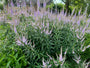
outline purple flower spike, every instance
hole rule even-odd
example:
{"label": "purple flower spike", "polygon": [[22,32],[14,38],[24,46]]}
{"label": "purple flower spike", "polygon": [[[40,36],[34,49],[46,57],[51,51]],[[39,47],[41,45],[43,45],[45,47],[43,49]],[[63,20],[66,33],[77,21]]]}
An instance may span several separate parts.
{"label": "purple flower spike", "polygon": [[87,17],[90,17],[90,13],[89,16]]}
{"label": "purple flower spike", "polygon": [[35,11],[34,14],[35,18],[37,15]]}
{"label": "purple flower spike", "polygon": [[30,7],[32,7],[32,5],[31,0],[30,1]]}
{"label": "purple flower spike", "polygon": [[40,15],[40,11],[37,11],[38,17]]}
{"label": "purple flower spike", "polygon": [[46,3],[45,0],[44,0],[43,7],[45,8],[46,7]]}
{"label": "purple flower spike", "polygon": [[20,5],[21,4],[17,3],[17,7],[20,7]]}
{"label": "purple flower spike", "polygon": [[39,11],[40,6],[40,2],[41,1],[37,0],[37,7],[38,5],[37,10]]}
{"label": "purple flower spike", "polygon": [[51,8],[51,15],[53,13]]}
{"label": "purple flower spike", "polygon": [[78,27],[80,24],[80,20],[77,21]]}
{"label": "purple flower spike", "polygon": [[81,8],[78,14],[79,16],[81,13]]}
{"label": "purple flower spike", "polygon": [[76,12],[73,18],[74,20],[76,16],[76,15]]}
{"label": "purple flower spike", "polygon": [[14,7],[13,1],[11,0],[11,6]]}
{"label": "purple flower spike", "polygon": [[61,17],[59,17],[59,21],[61,21]]}
{"label": "purple flower spike", "polygon": [[49,23],[47,23],[47,27],[49,27]]}
{"label": "purple flower spike", "polygon": [[17,22],[19,21],[15,20],[15,25],[19,23]]}
{"label": "purple flower spike", "polygon": [[82,33],[84,33],[86,29],[86,26],[82,31]]}
{"label": "purple flower spike", "polygon": [[75,8],[74,8],[71,15],[73,15],[75,11]]}
{"label": "purple flower spike", "polygon": [[14,31],[17,35],[17,30],[15,25],[14,27]]}
{"label": "purple flower spike", "polygon": [[26,8],[26,1],[24,1],[24,5]]}
{"label": "purple flower spike", "polygon": [[13,15],[13,9],[11,7],[11,15]]}
{"label": "purple flower spike", "polygon": [[86,28],[88,28],[89,24],[88,22],[86,25]]}

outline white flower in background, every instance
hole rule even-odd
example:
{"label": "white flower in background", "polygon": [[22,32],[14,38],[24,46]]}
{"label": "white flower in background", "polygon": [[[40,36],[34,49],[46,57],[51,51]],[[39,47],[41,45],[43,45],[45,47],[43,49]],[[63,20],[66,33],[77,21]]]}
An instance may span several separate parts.
{"label": "white flower in background", "polygon": [[51,61],[52,59],[54,63],[57,67],[59,65],[63,66],[64,63],[66,58],[67,48],[65,52],[64,51],[64,56],[63,58],[62,51],[62,46],[61,49],[61,53],[60,53],[58,57],[57,55],[57,60],[56,60],[50,56],[48,55]]}
{"label": "white flower in background", "polygon": [[4,4],[5,2],[5,0],[0,0],[0,4]]}
{"label": "white flower in background", "polygon": [[90,46],[89,44],[86,48],[89,48]]}
{"label": "white flower in background", "polygon": [[44,59],[44,57],[42,61],[43,65],[42,67],[45,68],[50,68],[51,67],[51,63],[49,66],[49,61],[46,61],[45,63]]}
{"label": "white flower in background", "polygon": [[[80,61],[80,56],[77,56],[76,53],[73,59],[77,64],[79,64],[81,60]],[[74,60],[74,58],[75,58],[75,59]]]}
{"label": "white flower in background", "polygon": [[57,66],[59,65],[57,61],[53,59],[53,61],[56,67]]}
{"label": "white flower in background", "polygon": [[90,62],[86,62],[86,60],[80,63],[78,68],[89,68],[89,66]]}
{"label": "white flower in background", "polygon": [[27,38],[26,40],[25,36],[22,37],[22,42],[26,44],[27,46]]}
{"label": "white flower in background", "polygon": [[85,63],[85,68],[89,68],[88,67],[90,63],[90,62],[86,62],[88,63]]}
{"label": "white flower in background", "polygon": [[21,45],[22,44],[20,40],[18,40],[16,41],[17,45]]}
{"label": "white flower in background", "polygon": [[48,31],[50,30],[48,28],[45,32],[45,34],[49,35],[50,33],[51,35],[52,30]]}
{"label": "white flower in background", "polygon": [[24,44],[27,45],[27,40],[24,35],[21,39],[19,36],[19,39],[15,42],[19,45],[23,45],[24,47]]}
{"label": "white flower in background", "polygon": [[62,52],[62,46],[61,48],[61,54],[59,54],[59,60],[60,62],[63,61]]}
{"label": "white flower in background", "polygon": [[75,54],[74,50],[72,53]]}
{"label": "white flower in background", "polygon": [[58,59],[59,57],[59,62],[63,62],[60,64],[63,65],[65,61],[66,56],[65,56],[67,52],[67,48],[66,50],[64,54],[65,54],[63,58],[62,53],[62,46],[61,49],[61,55],[60,53]]}
{"label": "white flower in background", "polygon": [[89,49],[90,45],[86,46],[85,45],[83,49],[83,45],[81,45],[81,48],[80,48],[83,53],[88,47]]}

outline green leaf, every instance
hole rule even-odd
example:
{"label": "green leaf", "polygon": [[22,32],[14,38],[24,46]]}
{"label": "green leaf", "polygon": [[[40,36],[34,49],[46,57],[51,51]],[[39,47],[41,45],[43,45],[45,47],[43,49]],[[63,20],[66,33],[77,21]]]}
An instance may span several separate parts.
{"label": "green leaf", "polygon": [[10,60],[7,64],[6,68],[9,68],[11,62]]}

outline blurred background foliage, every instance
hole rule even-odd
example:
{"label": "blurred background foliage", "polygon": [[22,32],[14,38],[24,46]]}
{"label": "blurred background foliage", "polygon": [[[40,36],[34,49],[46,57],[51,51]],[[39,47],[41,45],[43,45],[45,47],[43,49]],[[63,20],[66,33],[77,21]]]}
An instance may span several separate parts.
{"label": "blurred background foliage", "polygon": [[[76,9],[75,13],[76,11],[78,13],[80,9],[82,10],[81,13],[84,13],[84,11],[86,8],[87,6],[87,14],[90,14],[90,0],[61,0],[61,3],[57,3],[55,4],[53,3],[48,6],[48,7],[53,9],[54,10],[55,10],[55,6],[57,6],[57,10],[59,10],[60,11],[64,6],[65,10],[66,11],[68,12],[66,13],[71,13],[73,9]],[[56,1],[57,1],[58,0],[56,0]]]}
{"label": "blurred background foliage", "polygon": [[[64,6],[66,12],[67,10],[67,13],[71,13],[74,8],[76,9],[76,13],[77,12],[81,9],[82,9],[81,13],[84,13],[84,11],[86,8],[87,6],[87,14],[90,14],[90,0],[61,0],[61,4],[60,2],[58,3],[59,2],[55,3],[54,2],[58,0],[53,0],[53,2],[51,4],[47,5],[47,8],[49,8],[53,10],[54,12],[56,7],[57,7],[57,9],[60,13],[60,10],[62,10]],[[3,4],[7,5],[9,2],[8,0],[0,0],[0,9],[3,9]],[[16,1],[17,0],[12,0],[15,5]],[[2,3],[2,1],[3,1],[3,2]]]}

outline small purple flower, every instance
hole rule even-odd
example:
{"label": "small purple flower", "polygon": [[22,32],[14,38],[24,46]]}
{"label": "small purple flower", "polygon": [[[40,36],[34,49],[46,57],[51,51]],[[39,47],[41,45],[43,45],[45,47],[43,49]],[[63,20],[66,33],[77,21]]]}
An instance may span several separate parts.
{"label": "small purple flower", "polygon": [[37,11],[38,17],[40,15],[40,11]]}
{"label": "small purple flower", "polygon": [[64,15],[64,7],[63,10],[59,13],[62,15]]}
{"label": "small purple flower", "polygon": [[11,7],[11,15],[13,15],[13,9]]}
{"label": "small purple flower", "polygon": [[60,23],[61,19],[61,16],[57,16],[57,17]]}
{"label": "small purple flower", "polygon": [[47,29],[49,27],[49,23],[47,23]]}
{"label": "small purple flower", "polygon": [[17,7],[20,7],[20,5],[17,1]]}
{"label": "small purple flower", "polygon": [[40,1],[38,0],[37,1],[37,9],[39,12],[40,5]]}
{"label": "small purple flower", "polygon": [[35,18],[37,15],[35,11],[34,14]]}
{"label": "small purple flower", "polygon": [[76,17],[76,12],[73,18],[74,20]]}
{"label": "small purple flower", "polygon": [[17,22],[19,21],[15,20],[15,25],[19,23]]}
{"label": "small purple flower", "polygon": [[43,18],[43,14],[40,14],[41,20]]}
{"label": "small purple flower", "polygon": [[11,0],[11,6],[14,7],[13,1]]}
{"label": "small purple flower", "polygon": [[20,40],[18,40],[16,41],[17,45],[21,45],[22,44]]}
{"label": "small purple flower", "polygon": [[17,30],[15,25],[14,27],[14,31],[17,35]]}
{"label": "small purple flower", "polygon": [[52,13],[52,8],[51,10],[51,15]]}
{"label": "small purple flower", "polygon": [[90,13],[89,16],[87,17],[90,17]]}
{"label": "small purple flower", "polygon": [[82,31],[82,33],[84,33],[86,29],[86,26]]}
{"label": "small purple flower", "polygon": [[75,8],[74,8],[71,15],[73,15],[75,11]]}
{"label": "small purple flower", "polygon": [[80,24],[80,20],[77,21],[78,27]]}
{"label": "small purple flower", "polygon": [[42,24],[43,28],[44,26],[44,21]]}
{"label": "small purple flower", "polygon": [[81,10],[80,8],[78,15],[82,14],[81,13]]}
{"label": "small purple flower", "polygon": [[43,7],[45,8],[46,7],[46,3],[45,0],[44,0]]}
{"label": "small purple flower", "polygon": [[30,7],[32,7],[32,5],[31,0],[30,1]]}
{"label": "small purple flower", "polygon": [[88,19],[87,22],[90,23],[90,19]]}
{"label": "small purple flower", "polygon": [[87,29],[89,25],[89,24],[88,22],[86,25]]}
{"label": "small purple flower", "polygon": [[24,5],[26,8],[26,1],[24,1]]}
{"label": "small purple flower", "polygon": [[64,15],[65,15],[66,17],[67,13],[66,11]]}
{"label": "small purple flower", "polygon": [[27,44],[27,40],[24,35],[22,38],[23,43]]}

